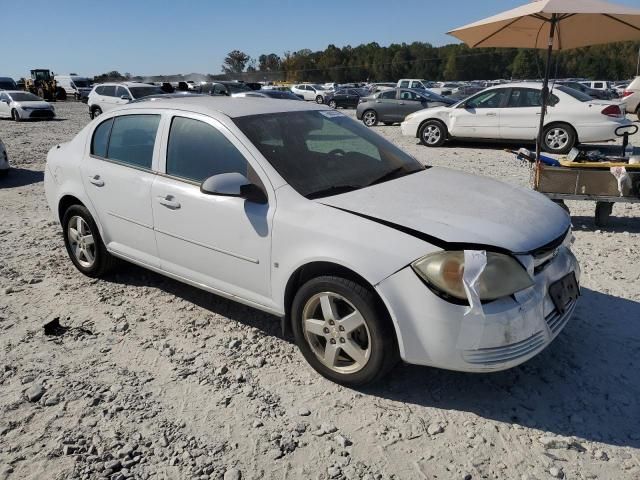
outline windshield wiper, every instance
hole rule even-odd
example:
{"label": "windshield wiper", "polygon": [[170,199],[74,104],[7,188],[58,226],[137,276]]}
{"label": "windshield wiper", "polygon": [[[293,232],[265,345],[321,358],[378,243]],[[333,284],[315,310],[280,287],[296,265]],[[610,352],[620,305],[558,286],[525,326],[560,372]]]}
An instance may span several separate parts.
{"label": "windshield wiper", "polygon": [[[399,173],[403,171],[405,167],[401,166],[393,169],[368,184],[370,186],[387,181],[396,177]],[[423,169],[418,169],[420,170],[415,170],[407,172],[404,176],[412,174],[422,170]]]}
{"label": "windshield wiper", "polygon": [[364,187],[361,185],[339,185],[326,188],[307,194],[305,198],[311,199],[340,194],[359,189]]}

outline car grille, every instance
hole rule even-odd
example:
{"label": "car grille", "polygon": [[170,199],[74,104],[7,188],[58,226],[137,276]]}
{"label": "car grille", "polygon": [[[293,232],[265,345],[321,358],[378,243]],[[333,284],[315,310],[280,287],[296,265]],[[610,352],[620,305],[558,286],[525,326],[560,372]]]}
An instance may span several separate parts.
{"label": "car grille", "polygon": [[43,109],[39,110],[35,110],[31,111],[30,116],[30,118],[51,118],[53,117],[53,113],[51,110],[47,109]]}
{"label": "car grille", "polygon": [[575,300],[568,304],[564,313],[560,314],[556,309],[550,314],[545,318],[547,324],[549,328],[554,336],[558,334],[564,327],[568,321],[572,314],[575,309],[577,303]]}
{"label": "car grille", "polygon": [[545,344],[545,336],[543,331],[539,331],[527,339],[514,343],[497,347],[485,348],[470,350],[463,350],[463,356],[465,361],[471,364],[486,365],[491,365],[505,363],[527,355],[537,350]]}

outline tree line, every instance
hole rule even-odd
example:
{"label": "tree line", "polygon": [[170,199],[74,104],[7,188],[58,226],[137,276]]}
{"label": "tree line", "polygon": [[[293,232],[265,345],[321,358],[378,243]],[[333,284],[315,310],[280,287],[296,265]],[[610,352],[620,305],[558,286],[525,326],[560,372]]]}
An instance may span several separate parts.
{"label": "tree line", "polygon": [[[315,81],[347,82],[368,80],[373,81],[394,81],[400,78],[423,78],[431,80],[522,79],[534,79],[543,77],[546,52],[532,49],[502,49],[494,48],[472,49],[462,44],[453,44],[437,47],[421,42],[394,44],[384,47],[374,42],[355,47],[347,46],[339,48],[331,44],[323,51],[300,50],[295,52],[285,52],[283,57],[273,53],[260,55],[256,60],[236,49],[228,54],[222,66],[223,76],[254,80]],[[555,78],[576,77],[621,80],[633,77],[636,73],[640,42],[624,42],[571,50],[555,53],[552,74]]]}
{"label": "tree line", "polygon": [[[274,53],[262,54],[255,58],[237,49],[228,53],[221,67],[222,73],[202,75],[203,79],[210,80],[235,79],[248,81],[333,82],[342,83],[360,81],[395,81],[400,78],[422,78],[430,80],[461,80],[532,79],[541,78],[544,73],[546,52],[532,49],[502,49],[494,48],[472,49],[462,44],[452,44],[438,47],[422,42],[394,44],[385,47],[374,42],[353,47],[347,46],[340,48],[332,44],[320,51],[305,49],[279,55]],[[560,78],[574,77],[613,80],[623,80],[635,77],[636,72],[640,42],[625,42],[570,50],[554,53],[551,77]],[[114,71],[94,77],[95,81],[133,80],[156,81],[174,81],[189,78],[189,75],[159,75],[151,77],[132,76]]]}

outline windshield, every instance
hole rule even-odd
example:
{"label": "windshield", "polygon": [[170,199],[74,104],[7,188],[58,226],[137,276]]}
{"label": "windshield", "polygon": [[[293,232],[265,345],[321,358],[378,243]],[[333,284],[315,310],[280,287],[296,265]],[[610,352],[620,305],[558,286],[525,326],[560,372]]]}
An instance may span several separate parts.
{"label": "windshield", "polygon": [[89,83],[88,79],[73,79],[73,83],[74,83],[76,87],[81,88],[88,88],[90,85],[90,81]]}
{"label": "windshield", "polygon": [[12,99],[12,100],[17,102],[24,101],[43,101],[43,99],[33,94],[27,92],[21,93],[23,92],[18,92],[16,93],[10,93],[9,95]]}
{"label": "windshield", "polygon": [[593,98],[586,94],[573,88],[562,85],[555,85],[555,89],[560,91],[582,102],[589,102],[593,100]]}
{"label": "windshield", "polygon": [[300,194],[309,198],[317,198],[362,188],[424,169],[419,162],[363,125],[338,112],[314,110],[245,116],[233,119],[235,123],[288,183]]}
{"label": "windshield", "polygon": [[268,97],[272,98],[285,99],[300,100],[300,98],[290,92],[273,90],[261,90],[261,93]]}
{"label": "windshield", "polygon": [[141,86],[139,87],[129,87],[129,90],[134,99],[138,99],[144,97],[152,95],[160,95],[167,94],[160,87],[154,86]]}

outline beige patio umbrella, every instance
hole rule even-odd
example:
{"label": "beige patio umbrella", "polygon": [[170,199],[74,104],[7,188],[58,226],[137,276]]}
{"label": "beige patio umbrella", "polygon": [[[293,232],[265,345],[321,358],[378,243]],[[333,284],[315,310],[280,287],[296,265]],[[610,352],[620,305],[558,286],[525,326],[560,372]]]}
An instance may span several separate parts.
{"label": "beige patio umbrella", "polygon": [[640,10],[597,0],[536,0],[522,6],[471,24],[447,32],[473,48],[486,47],[502,47],[547,49],[547,61],[543,85],[542,106],[536,150],[538,160],[540,153],[547,100],[552,51],[583,47],[592,45],[640,39]]}

